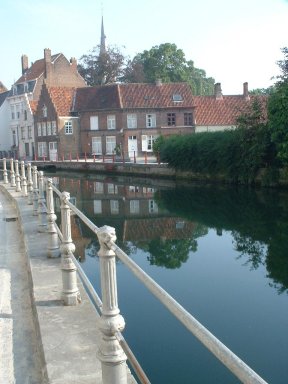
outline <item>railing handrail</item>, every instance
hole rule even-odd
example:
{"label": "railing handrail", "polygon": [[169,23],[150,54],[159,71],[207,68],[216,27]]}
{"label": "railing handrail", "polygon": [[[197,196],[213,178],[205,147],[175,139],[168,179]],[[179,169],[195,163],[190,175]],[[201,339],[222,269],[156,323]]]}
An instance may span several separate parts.
{"label": "railing handrail", "polygon": [[[227,347],[196,319],[187,311],[166,291],[157,283],[144,271],[118,246],[112,241],[105,243],[109,248],[113,250],[117,256],[129,269],[170,312],[209,350],[212,353],[237,377],[244,383],[255,384],[268,384],[242,360]],[[96,235],[99,229],[94,223],[93,223],[76,207],[71,202],[67,202],[68,206]],[[56,192],[57,187],[53,186],[53,190]],[[58,190],[57,195],[62,193]]]}

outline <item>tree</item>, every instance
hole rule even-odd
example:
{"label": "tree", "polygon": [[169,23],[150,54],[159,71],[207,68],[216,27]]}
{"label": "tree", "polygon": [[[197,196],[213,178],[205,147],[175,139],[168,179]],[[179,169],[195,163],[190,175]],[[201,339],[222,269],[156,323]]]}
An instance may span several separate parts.
{"label": "tree", "polygon": [[206,78],[206,74],[204,70],[195,68],[192,60],[188,61],[186,60],[185,55],[182,49],[178,49],[175,44],[165,43],[158,46],[155,46],[150,49],[137,54],[132,61],[130,61],[124,76],[124,81],[142,82],[146,82],[150,83],[154,82],[158,79],[160,79],[164,82],[188,82],[191,86],[194,94],[213,94],[214,90],[214,78]]}
{"label": "tree", "polygon": [[288,165],[288,47],[282,49],[284,56],[284,60],[278,61],[278,64],[282,72],[282,74],[278,77],[279,81],[275,84],[275,92],[269,97],[268,108],[268,117],[269,125],[271,132],[272,141],[275,143],[277,151],[277,155],[284,165]]}
{"label": "tree", "polygon": [[123,78],[124,71],[126,64],[126,59],[118,47],[109,46],[104,52],[100,52],[100,44],[99,46],[94,47],[90,53],[81,57],[78,66],[78,70],[85,80],[87,84],[91,86],[105,84],[109,84],[118,81]]}

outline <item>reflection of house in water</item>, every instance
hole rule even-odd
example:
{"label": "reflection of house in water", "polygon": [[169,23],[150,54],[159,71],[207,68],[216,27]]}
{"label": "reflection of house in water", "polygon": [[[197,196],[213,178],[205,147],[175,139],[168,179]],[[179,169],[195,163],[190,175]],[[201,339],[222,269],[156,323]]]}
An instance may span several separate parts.
{"label": "reflection of house in water", "polygon": [[82,222],[76,215],[72,215],[71,218],[71,232],[72,238],[76,248],[75,253],[75,257],[81,261],[81,262],[84,261],[85,257],[85,250],[91,241],[91,239],[83,236],[83,232],[82,228],[84,224]]}
{"label": "reflection of house in water", "polygon": [[124,225],[123,237],[123,241],[143,241],[155,239],[160,239],[164,241],[168,239],[182,239],[191,238],[195,228],[195,224],[191,222],[175,217],[161,217],[163,218],[140,219],[133,219],[125,220]]}

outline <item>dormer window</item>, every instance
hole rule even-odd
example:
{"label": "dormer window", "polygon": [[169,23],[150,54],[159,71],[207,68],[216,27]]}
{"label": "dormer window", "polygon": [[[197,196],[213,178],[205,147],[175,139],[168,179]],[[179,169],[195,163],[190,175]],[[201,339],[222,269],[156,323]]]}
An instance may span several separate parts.
{"label": "dormer window", "polygon": [[17,86],[15,85],[13,85],[12,90],[13,95],[17,95]]}
{"label": "dormer window", "polygon": [[28,85],[27,81],[25,84],[24,82],[24,93],[27,93],[29,88]]}
{"label": "dormer window", "polygon": [[173,94],[172,98],[174,102],[182,102],[183,100],[182,95],[180,94]]}
{"label": "dormer window", "polygon": [[43,114],[43,118],[44,116],[46,119],[47,115],[47,108],[45,104],[42,109]]}

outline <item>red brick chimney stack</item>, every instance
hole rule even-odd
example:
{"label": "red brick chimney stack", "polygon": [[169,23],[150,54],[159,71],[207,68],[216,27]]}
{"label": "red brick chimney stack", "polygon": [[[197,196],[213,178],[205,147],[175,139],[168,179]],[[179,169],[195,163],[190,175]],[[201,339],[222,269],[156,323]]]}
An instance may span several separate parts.
{"label": "red brick chimney stack", "polygon": [[250,100],[250,98],[248,90],[248,82],[244,82],[243,85],[243,95],[245,100]]}
{"label": "red brick chimney stack", "polygon": [[28,56],[26,55],[22,55],[21,58],[22,74],[23,75],[28,68]]}
{"label": "red brick chimney stack", "polygon": [[71,67],[75,70],[77,71],[77,61],[75,57],[71,57],[70,62]]}
{"label": "red brick chimney stack", "polygon": [[222,100],[223,98],[221,86],[221,83],[216,83],[214,89],[215,96],[216,100]]}
{"label": "red brick chimney stack", "polygon": [[47,79],[49,76],[51,72],[52,63],[51,60],[51,50],[49,48],[45,48],[44,51],[45,70],[45,78]]}

